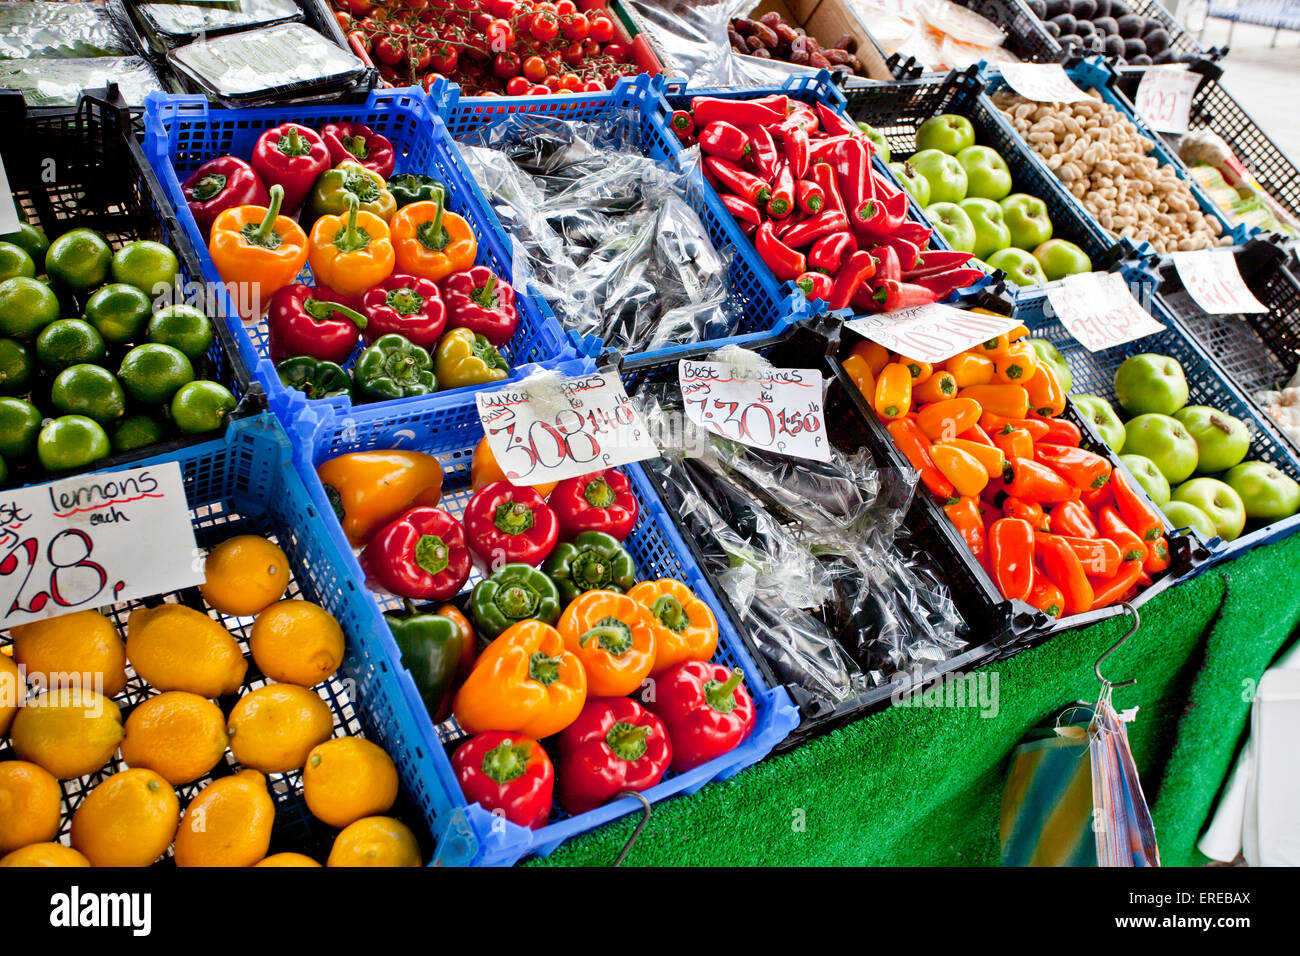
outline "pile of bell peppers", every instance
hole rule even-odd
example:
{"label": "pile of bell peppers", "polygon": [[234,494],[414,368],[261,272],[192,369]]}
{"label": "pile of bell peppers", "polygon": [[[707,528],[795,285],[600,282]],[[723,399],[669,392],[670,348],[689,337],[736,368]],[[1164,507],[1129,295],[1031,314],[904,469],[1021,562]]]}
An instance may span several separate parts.
{"label": "pile of bell peppers", "polygon": [[1108,458],[1082,448],[1081,429],[1062,416],[1067,400],[1051,364],[1040,361],[1022,325],[965,351],[936,366],[895,355],[871,340],[858,342],[841,364],[930,492],[942,501],[945,513],[1005,598],[1024,601],[1058,619],[1129,600],[1170,567],[1171,557],[1163,520],[1148,498]]}
{"label": "pile of bell peppers", "polygon": [[[222,281],[243,289],[234,298],[250,321],[265,313],[269,354],[283,383],[315,399],[347,396],[355,400],[385,400],[501,381],[509,376],[511,366],[500,350],[514,336],[519,320],[515,291],[507,281],[475,261],[479,245],[469,221],[447,209],[446,187],[429,176],[411,172],[394,175],[395,152],[390,140],[361,123],[326,123],[317,130],[289,122],[265,131],[256,142],[250,161],[227,155],[205,162],[181,185],[191,212],[205,235]],[[314,286],[297,281],[304,266],[310,264]],[[351,373],[344,368],[356,354]]]}
{"label": "pile of bell peppers", "polygon": [[965,253],[927,249],[933,232],[929,227],[908,219],[908,194],[872,164],[876,146],[854,123],[826,104],[811,106],[782,94],[747,100],[707,97],[693,98],[690,112],[678,112],[670,126],[685,145],[699,145],[703,174],[778,280],[793,282],[810,300],[822,300],[831,309],[853,308],[857,313],[878,313],[935,302],[983,277],[982,271],[967,267],[971,257]]}

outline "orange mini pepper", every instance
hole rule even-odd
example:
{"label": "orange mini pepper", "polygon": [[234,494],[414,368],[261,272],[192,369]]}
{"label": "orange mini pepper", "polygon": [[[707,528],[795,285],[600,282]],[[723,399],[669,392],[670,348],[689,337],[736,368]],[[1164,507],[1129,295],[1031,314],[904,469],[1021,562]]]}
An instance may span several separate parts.
{"label": "orange mini pepper", "polygon": [[[987,341],[976,347],[978,351],[990,358],[1005,354],[1012,345],[1029,334],[1026,326],[1020,324],[1005,333]],[[971,311],[980,311],[990,315],[996,314],[977,309]]]}
{"label": "orange mini pepper", "polygon": [[1111,483],[1116,506],[1126,525],[1139,535],[1144,542],[1152,542],[1164,534],[1164,524],[1147,500],[1137,492],[1121,470],[1113,470]]}
{"label": "orange mini pepper", "polygon": [[708,661],[716,649],[718,638],[718,627],[711,609],[683,583],[670,577],[654,581],[641,582],[627,592],[627,596],[648,608],[648,619],[655,642],[655,660],[650,674],[657,676],[685,661]]}
{"label": "orange mini pepper", "polygon": [[[308,240],[302,229],[293,219],[279,214],[284,196],[284,189],[277,185],[270,188],[270,207],[251,205],[232,207],[221,212],[213,222],[209,240],[209,252],[223,282],[227,284],[242,316],[249,320],[259,314],[274,292],[294,281],[308,260]],[[238,286],[248,286],[249,294],[239,294]]]}
{"label": "orange mini pepper", "polygon": [[954,493],[953,485],[938,469],[929,454],[931,445],[913,419],[907,418],[893,420],[886,428],[897,446],[920,476],[923,482],[932,493],[943,499],[951,498]]}
{"label": "orange mini pepper", "polygon": [[1007,496],[1003,502],[1003,516],[1010,518],[1016,518],[1026,521],[1036,531],[1048,531],[1050,526],[1048,516],[1040,504],[1011,496]]}
{"label": "orange mini pepper", "polygon": [[1151,542],[1147,559],[1143,563],[1143,571],[1147,574],[1152,576],[1167,569],[1170,565],[1171,561],[1167,539],[1162,535]]}
{"label": "orange mini pepper", "polygon": [[445,195],[441,189],[435,189],[434,199],[414,202],[402,207],[392,219],[391,225],[399,272],[439,281],[454,273],[473,267],[477,253],[477,242],[471,226],[464,218],[445,209]]}
{"label": "orange mini pepper", "polygon": [[937,444],[948,445],[959,449],[979,462],[989,478],[1002,477],[1007,462],[1004,453],[993,444],[984,444],[976,441],[958,438],[943,440]]}
{"label": "orange mini pepper", "polygon": [[348,194],[347,198],[348,214],[344,215],[326,215],[319,218],[311,229],[309,258],[313,274],[317,281],[345,295],[359,295],[392,274],[396,262],[388,224],[376,214],[360,211],[355,195]]}
{"label": "orange mini pepper", "polygon": [[1040,363],[1034,375],[1025,385],[1031,407],[1037,414],[1050,418],[1062,415],[1066,406],[1066,397],[1055,372],[1048,363]]}
{"label": "orange mini pepper", "polygon": [[986,385],[993,382],[994,374],[994,364],[992,360],[982,355],[966,352],[948,359],[944,369],[953,375],[959,389],[977,385]]}
{"label": "orange mini pepper", "polygon": [[582,594],[567,606],[557,625],[568,649],[581,661],[588,679],[588,693],[593,697],[620,697],[629,695],[639,688],[655,663],[656,647],[647,607],[627,595],[608,590],[592,590]]}
{"label": "orange mini pepper", "polygon": [[1012,473],[1012,479],[1006,484],[1006,490],[1009,495],[1046,505],[1078,499],[1081,492],[1049,467],[1038,463],[1027,457],[1013,458],[1009,467]]}
{"label": "orange mini pepper", "polygon": [[914,388],[928,381],[933,373],[933,367],[930,363],[901,356],[897,360],[907,368],[912,377]]}
{"label": "orange mini pepper", "polygon": [[994,357],[994,381],[1006,384],[1016,384],[1025,385],[1037,375],[1037,353],[1028,343],[1018,342],[1010,345],[1003,351]]}
{"label": "orange mini pepper", "polygon": [[1061,617],[1064,607],[1064,598],[1060,590],[1045,574],[1036,568],[1029,596],[1027,600],[1030,605],[1046,613],[1055,618]]}
{"label": "orange mini pepper", "polygon": [[[471,459],[471,485],[474,492],[497,481],[508,481],[493,452],[485,436],[476,446]],[[558,483],[552,482],[532,486],[543,498],[547,498]]]}
{"label": "orange mini pepper", "polygon": [[1090,577],[1104,579],[1111,577],[1118,571],[1122,562],[1122,556],[1118,545],[1109,539],[1101,538],[1086,538],[1063,535],[1053,535],[1068,544],[1080,561],[1085,571]]}
{"label": "orange mini pepper", "polygon": [[956,397],[958,387],[955,378],[952,373],[945,370],[937,370],[921,384],[915,386],[913,390],[913,398],[919,404],[926,404]]}
{"label": "orange mini pepper", "polygon": [[899,362],[891,362],[884,367],[878,377],[873,405],[880,418],[888,420],[900,418],[910,410],[912,405],[912,377],[907,368]]}
{"label": "orange mini pepper", "polygon": [[317,474],[350,543],[355,547],[362,547],[383,527],[414,506],[436,506],[440,503],[444,474],[438,459],[425,453],[401,450],[375,450],[343,454],[323,462],[317,469]]}
{"label": "orange mini pepper", "polygon": [[472,734],[493,730],[522,733],[536,740],[559,733],[579,716],[587,696],[587,677],[580,659],[565,647],[564,637],[554,628],[538,620],[522,620],[505,630],[483,650],[466,680],[454,697],[453,713],[462,728]]}
{"label": "orange mini pepper", "polygon": [[874,373],[865,359],[855,351],[846,357],[841,364],[849,378],[868,403],[874,400],[876,382]]}
{"label": "orange mini pepper", "polygon": [[891,358],[889,351],[883,346],[876,342],[869,340],[862,340],[853,347],[851,354],[859,356],[865,361],[872,372],[873,376],[878,376],[883,368],[890,362]]}
{"label": "orange mini pepper", "polygon": [[1064,600],[1063,613],[1068,616],[1088,611],[1093,607],[1094,591],[1083,566],[1075,552],[1065,540],[1058,535],[1040,535],[1035,541],[1035,551],[1049,577],[1061,590]]}
{"label": "orange mini pepper", "polygon": [[1014,518],[1002,518],[992,523],[988,531],[989,565],[994,581],[1005,598],[1013,600],[1027,600],[1031,591],[1035,550],[1035,532],[1027,522]]}
{"label": "orange mini pepper", "polygon": [[928,404],[918,410],[917,423],[925,435],[932,440],[955,438],[978,422],[981,412],[979,404],[967,398],[958,397]]}
{"label": "orange mini pepper", "polygon": [[944,506],[945,513],[977,559],[986,554],[987,546],[986,530],[980,504],[975,497],[960,497],[949,500]]}
{"label": "orange mini pepper", "polygon": [[978,402],[983,410],[1007,418],[1024,419],[1030,406],[1027,392],[1022,386],[1006,384],[987,384],[985,385],[972,385],[962,388],[957,397],[973,399]]}
{"label": "orange mini pepper", "polygon": [[1028,431],[1007,425],[1000,430],[993,432],[991,439],[996,447],[1002,451],[1008,462],[1012,462],[1022,458],[1033,459],[1033,441]]}
{"label": "orange mini pepper", "polygon": [[1124,599],[1128,593],[1136,588],[1143,574],[1142,566],[1137,562],[1124,562],[1112,577],[1089,581],[1094,589],[1092,608],[1100,608],[1112,605]]}
{"label": "orange mini pepper", "polygon": [[952,484],[957,494],[963,496],[978,496],[989,482],[989,475],[981,462],[969,453],[955,446],[946,444],[936,444],[931,447],[930,455],[937,468]]}
{"label": "orange mini pepper", "polygon": [[1009,426],[1015,429],[1021,429],[1027,431],[1034,442],[1049,440],[1050,429],[1046,422],[1031,418],[1025,418],[1015,419],[1002,417],[986,411],[981,415],[980,424],[991,433],[1005,430]]}

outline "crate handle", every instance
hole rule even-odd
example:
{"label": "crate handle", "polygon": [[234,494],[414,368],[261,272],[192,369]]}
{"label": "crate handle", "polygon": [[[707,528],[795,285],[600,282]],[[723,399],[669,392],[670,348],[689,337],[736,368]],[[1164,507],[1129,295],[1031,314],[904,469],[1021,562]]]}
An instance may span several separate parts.
{"label": "crate handle", "polygon": [[643,810],[643,815],[633,832],[612,864],[616,868],[621,866],[641,835],[649,821],[653,811],[652,806],[645,796],[638,791],[622,791],[618,796],[634,798],[642,804]]}

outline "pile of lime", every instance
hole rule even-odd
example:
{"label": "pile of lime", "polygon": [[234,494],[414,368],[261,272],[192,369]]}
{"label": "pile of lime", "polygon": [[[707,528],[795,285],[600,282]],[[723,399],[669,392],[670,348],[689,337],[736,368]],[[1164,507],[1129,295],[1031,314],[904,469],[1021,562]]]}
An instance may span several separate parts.
{"label": "pile of lime", "polygon": [[17,232],[0,235],[0,485],[11,480],[10,469],[57,472],[83,467],[108,456],[144,448],[174,434],[199,434],[219,430],[237,403],[232,392],[215,381],[203,380],[214,331],[205,313],[190,305],[172,303],[178,272],[178,258],[165,244],[144,240],[127,242],[115,251],[101,233],[76,227],[50,242],[41,228],[23,223]]}

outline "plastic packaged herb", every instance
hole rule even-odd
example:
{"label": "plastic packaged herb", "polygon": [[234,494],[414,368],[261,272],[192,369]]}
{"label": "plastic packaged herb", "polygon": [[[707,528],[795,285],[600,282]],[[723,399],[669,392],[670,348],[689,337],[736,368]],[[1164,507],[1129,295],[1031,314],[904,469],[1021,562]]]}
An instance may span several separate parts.
{"label": "plastic packaged herb", "polygon": [[204,35],[215,35],[257,27],[263,27],[302,19],[301,6],[292,0],[236,0],[232,3],[217,5],[186,3],[141,3],[134,6],[150,46],[162,53]]}
{"label": "plastic packaged herb", "polygon": [[83,58],[121,56],[130,52],[119,36],[104,7],[88,3],[0,2],[0,58]]}

